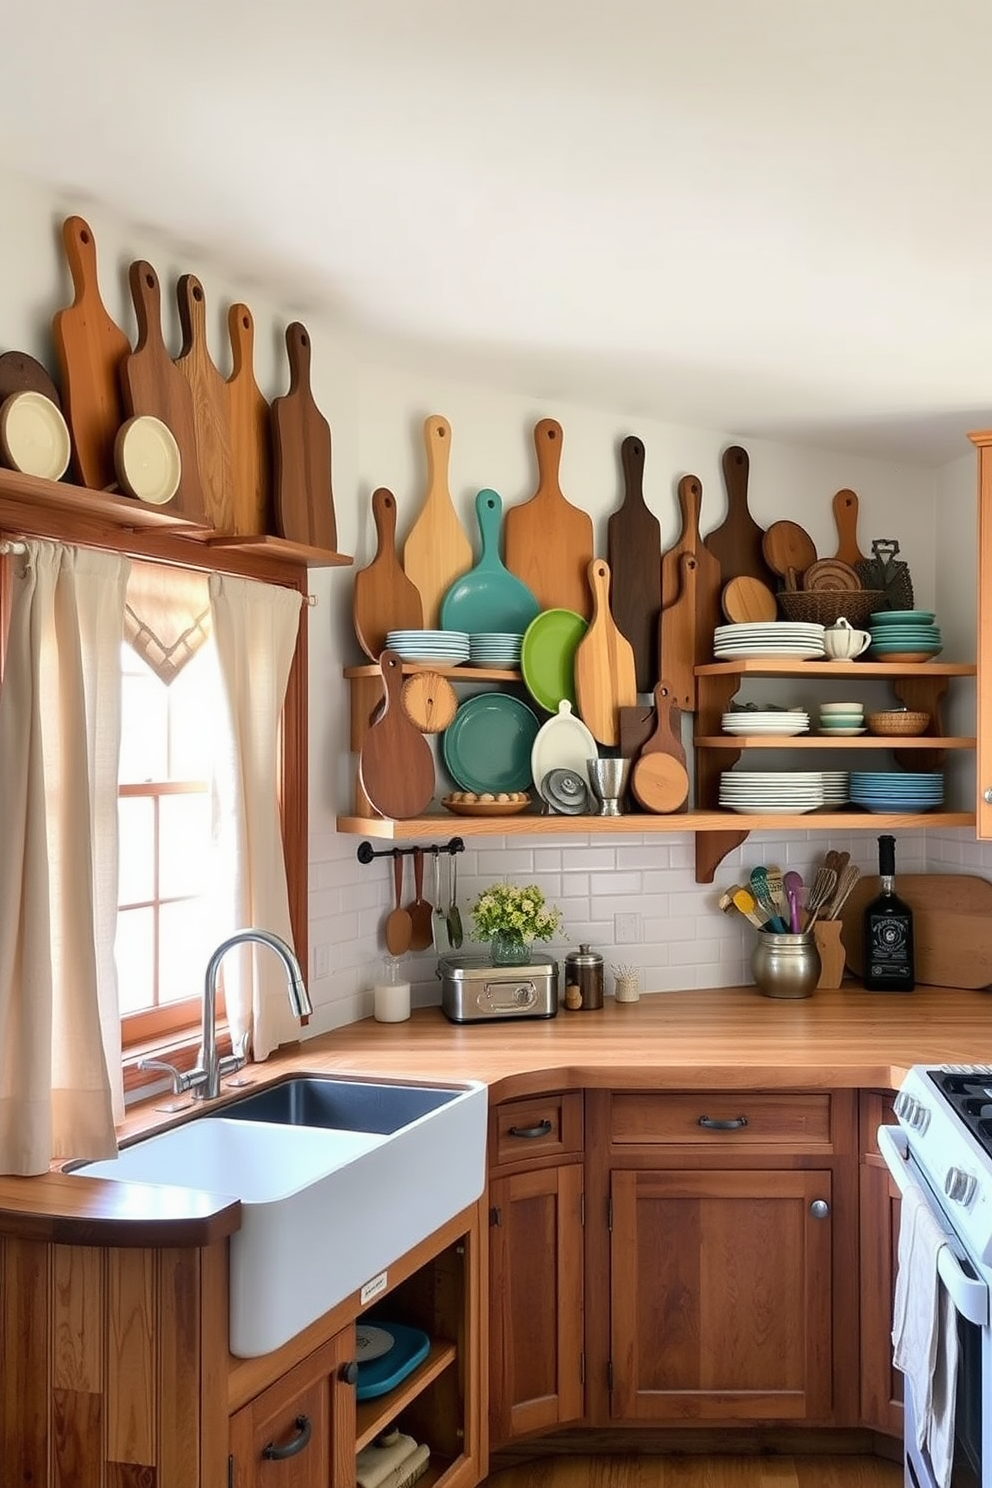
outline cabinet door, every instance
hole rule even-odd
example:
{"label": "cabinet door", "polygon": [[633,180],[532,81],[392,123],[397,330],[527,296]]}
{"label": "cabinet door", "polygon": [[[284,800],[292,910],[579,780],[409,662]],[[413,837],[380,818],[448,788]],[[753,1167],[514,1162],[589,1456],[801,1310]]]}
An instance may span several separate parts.
{"label": "cabinet door", "polygon": [[860,1172],[861,1420],[862,1424],[901,1439],[903,1432],[903,1375],[893,1367],[891,1335],[895,1279],[897,1264],[900,1202],[899,1191],[879,1153],[874,1134],[879,1124],[894,1121],[891,1096],[870,1092],[862,1095],[863,1156]]}
{"label": "cabinet door", "polygon": [[611,1417],[628,1421],[735,1421],[824,1419],[831,1406],[831,1173],[800,1171],[687,1171],[616,1171],[612,1174],[611,1297]]}
{"label": "cabinet door", "polygon": [[583,1169],[578,1163],[497,1179],[490,1186],[490,1317],[491,1339],[490,1384],[490,1432],[493,1445],[580,1418],[583,1413],[583,1247],[582,1214]]}
{"label": "cabinet door", "polygon": [[342,1488],[354,1482],[355,1399],[354,1386],[341,1377],[341,1370],[355,1357],[353,1329],[348,1328],[313,1353],[231,1418],[229,1439],[233,1466],[232,1488]]}

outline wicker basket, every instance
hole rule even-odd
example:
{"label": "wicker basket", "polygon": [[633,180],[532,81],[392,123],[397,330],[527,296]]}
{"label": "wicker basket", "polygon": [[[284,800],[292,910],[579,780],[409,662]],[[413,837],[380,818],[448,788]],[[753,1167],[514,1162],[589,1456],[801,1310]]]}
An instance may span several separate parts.
{"label": "wicker basket", "polygon": [[891,710],[867,714],[865,720],[870,733],[877,736],[914,737],[923,735],[930,723],[930,715],[922,711]]}
{"label": "wicker basket", "polygon": [[817,623],[827,626],[833,625],[841,617],[846,617],[854,628],[865,628],[871,614],[883,609],[884,591],[866,590],[821,590],[809,592],[782,590],[777,595],[778,602],[785,619],[795,622]]}

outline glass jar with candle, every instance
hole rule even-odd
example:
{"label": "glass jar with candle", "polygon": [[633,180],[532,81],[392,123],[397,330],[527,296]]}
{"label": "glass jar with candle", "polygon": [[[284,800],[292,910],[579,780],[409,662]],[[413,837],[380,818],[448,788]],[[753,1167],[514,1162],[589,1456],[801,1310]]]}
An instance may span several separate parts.
{"label": "glass jar with candle", "polygon": [[401,959],[387,955],[380,964],[373,988],[373,1009],[375,1021],[384,1022],[398,1022],[407,1020],[411,1013],[411,993],[410,982],[404,976]]}

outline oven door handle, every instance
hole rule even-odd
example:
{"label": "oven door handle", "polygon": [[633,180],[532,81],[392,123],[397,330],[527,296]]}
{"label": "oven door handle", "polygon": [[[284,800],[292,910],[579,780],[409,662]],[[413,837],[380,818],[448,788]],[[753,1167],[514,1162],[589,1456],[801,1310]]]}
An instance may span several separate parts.
{"label": "oven door handle", "polygon": [[[984,1282],[968,1277],[948,1244],[938,1251],[938,1273],[957,1311],[968,1321],[980,1327],[986,1326],[989,1319],[988,1289]],[[877,1137],[880,1152],[902,1195],[919,1186],[909,1167],[909,1146],[904,1134],[899,1127],[884,1125],[878,1128]]]}

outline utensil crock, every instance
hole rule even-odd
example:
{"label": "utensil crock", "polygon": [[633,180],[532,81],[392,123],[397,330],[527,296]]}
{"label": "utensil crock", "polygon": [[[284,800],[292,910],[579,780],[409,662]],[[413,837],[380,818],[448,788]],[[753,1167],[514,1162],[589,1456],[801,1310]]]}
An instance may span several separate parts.
{"label": "utensil crock", "polygon": [[798,999],[810,996],[817,984],[821,974],[821,962],[814,935],[810,932],[787,934],[759,931],[751,961],[751,969],[756,984],[763,995],[786,999]]}

